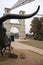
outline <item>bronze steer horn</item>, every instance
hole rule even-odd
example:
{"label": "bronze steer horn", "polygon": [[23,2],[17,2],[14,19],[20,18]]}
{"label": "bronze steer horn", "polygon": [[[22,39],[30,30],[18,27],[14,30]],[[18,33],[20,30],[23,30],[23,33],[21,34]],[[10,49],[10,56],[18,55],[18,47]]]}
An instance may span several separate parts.
{"label": "bronze steer horn", "polygon": [[33,13],[29,15],[24,15],[12,14],[8,14],[0,18],[0,24],[4,22],[5,20],[10,19],[23,19],[30,18],[36,14],[37,14],[40,8],[40,6],[38,6],[37,10]]}

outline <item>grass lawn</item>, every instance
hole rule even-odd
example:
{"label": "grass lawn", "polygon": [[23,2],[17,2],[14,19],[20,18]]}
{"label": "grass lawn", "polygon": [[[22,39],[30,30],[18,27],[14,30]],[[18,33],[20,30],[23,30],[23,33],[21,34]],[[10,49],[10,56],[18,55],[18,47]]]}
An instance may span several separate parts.
{"label": "grass lawn", "polygon": [[43,49],[43,41],[39,41],[30,39],[22,41],[20,41],[18,42],[25,44],[35,47],[42,49]]}

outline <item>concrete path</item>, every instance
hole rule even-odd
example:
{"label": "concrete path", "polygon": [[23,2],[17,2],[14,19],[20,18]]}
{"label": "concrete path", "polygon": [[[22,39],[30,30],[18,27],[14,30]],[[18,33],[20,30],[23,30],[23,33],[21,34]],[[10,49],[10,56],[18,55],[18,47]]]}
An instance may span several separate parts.
{"label": "concrete path", "polygon": [[27,45],[20,43],[16,41],[17,42],[12,42],[11,46],[12,45],[13,48],[14,46],[14,49],[26,49],[32,51],[41,55],[43,55],[43,49],[41,49],[34,47]]}

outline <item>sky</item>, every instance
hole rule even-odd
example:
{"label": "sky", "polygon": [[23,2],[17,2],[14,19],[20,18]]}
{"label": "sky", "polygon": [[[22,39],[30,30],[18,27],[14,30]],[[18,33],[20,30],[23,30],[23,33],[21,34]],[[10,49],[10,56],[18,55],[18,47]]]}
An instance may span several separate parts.
{"label": "sky", "polygon": [[[30,14],[34,12],[34,10],[35,12],[38,6],[39,5],[40,5],[40,9],[38,13],[39,14],[43,14],[43,0],[36,0],[34,1],[29,3],[25,5],[24,5],[12,10],[11,13],[14,14],[19,14],[19,12],[20,10],[25,11],[25,14]],[[0,0],[0,17],[3,16],[4,10],[4,8],[7,8],[5,7],[10,8],[19,0]],[[28,33],[29,33],[31,25],[30,27],[30,25],[33,18],[34,17],[27,19],[25,21],[25,32]],[[11,20],[12,24],[13,23],[15,22],[16,24],[18,20]],[[15,31],[14,29],[13,32]],[[16,31],[17,31],[17,30],[16,29]]]}

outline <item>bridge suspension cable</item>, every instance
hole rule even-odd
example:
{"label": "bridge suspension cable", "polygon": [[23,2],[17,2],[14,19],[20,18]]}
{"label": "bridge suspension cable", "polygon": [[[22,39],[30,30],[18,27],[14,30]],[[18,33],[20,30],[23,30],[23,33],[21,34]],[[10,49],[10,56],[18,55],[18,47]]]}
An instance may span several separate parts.
{"label": "bridge suspension cable", "polygon": [[12,10],[16,8],[24,5],[31,2],[36,1],[34,0],[19,0],[9,9]]}

